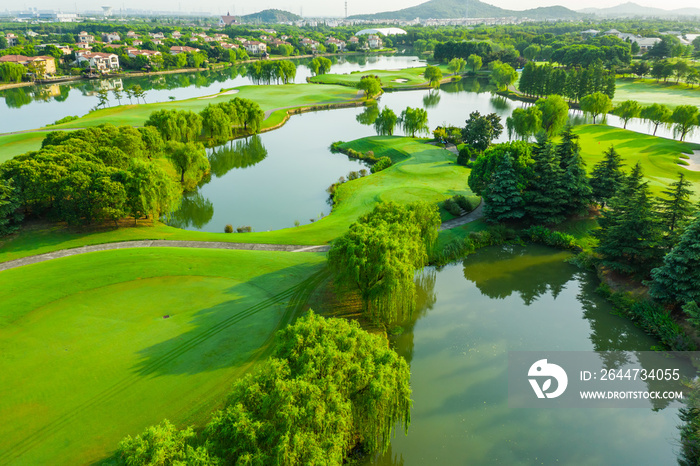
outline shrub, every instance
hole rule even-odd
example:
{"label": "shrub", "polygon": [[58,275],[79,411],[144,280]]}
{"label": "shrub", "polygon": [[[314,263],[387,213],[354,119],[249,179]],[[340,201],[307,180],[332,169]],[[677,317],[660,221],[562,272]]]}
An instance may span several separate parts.
{"label": "shrub", "polygon": [[465,196],[461,195],[457,195],[453,197],[453,199],[457,205],[466,212],[471,212],[474,208],[471,203]]}
{"label": "shrub", "polygon": [[372,164],[371,170],[370,168],[371,173],[376,173],[385,169],[391,166],[392,162],[390,158],[385,156],[382,156],[373,166]]}
{"label": "shrub", "polygon": [[297,219],[296,221],[295,219],[294,224],[295,227],[299,227],[300,225],[300,223]]}
{"label": "shrub", "polygon": [[359,175],[362,177],[364,177],[368,175],[369,173],[366,169],[363,169],[359,170]]}
{"label": "shrub", "polygon": [[80,118],[77,116],[66,116],[54,122],[53,124],[47,126],[49,126],[56,125],[73,121],[74,121]]}
{"label": "shrub", "polygon": [[521,232],[525,238],[533,242],[562,249],[581,250],[581,248],[577,245],[574,237],[568,234],[562,233],[557,231],[553,231],[543,226],[533,226]]}
{"label": "shrub", "polygon": [[461,214],[461,209],[457,204],[451,197],[443,202],[443,208],[449,213],[454,216],[460,216]]}
{"label": "shrub", "polygon": [[468,145],[464,145],[459,151],[457,159],[457,165],[468,166],[470,160],[477,157],[478,153],[472,146]]}
{"label": "shrub", "polygon": [[237,227],[237,229],[236,229],[238,233],[243,233],[252,232],[252,227],[250,226],[244,226],[242,227]]}
{"label": "shrub", "polygon": [[233,226],[231,224],[227,224],[224,229],[225,233],[233,233]]}
{"label": "shrub", "polygon": [[358,172],[356,171],[352,171],[348,173],[348,178],[347,176],[348,181],[351,181],[359,178],[360,176]]}

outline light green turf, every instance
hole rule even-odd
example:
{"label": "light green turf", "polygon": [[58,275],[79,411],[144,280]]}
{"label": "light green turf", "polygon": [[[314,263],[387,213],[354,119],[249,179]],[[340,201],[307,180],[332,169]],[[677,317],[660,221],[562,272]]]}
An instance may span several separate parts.
{"label": "light green turf", "polygon": [[19,154],[39,149],[46,133],[42,132],[29,132],[25,133],[4,135],[0,135],[0,163],[1,163]]}
{"label": "light green turf", "polygon": [[202,424],[212,410],[222,402],[233,381],[244,373],[266,350],[275,330],[286,323],[306,300],[324,266],[323,254],[153,248],[120,250],[86,254],[0,272],[0,373],[3,381],[0,392],[0,464],[86,464],[106,458],[124,436],[138,434],[147,426],[168,418],[178,425]]}
{"label": "light green turf", "polygon": [[268,232],[236,234],[194,232],[165,226],[125,228],[90,233],[59,228],[37,229],[27,228],[20,234],[0,242],[0,262],[62,249],[78,247],[83,245],[142,239],[158,239],[311,245],[327,243],[342,234],[357,217],[371,210],[376,203],[385,200],[408,202],[421,199],[430,202],[438,202],[457,194],[472,195],[467,185],[469,169],[456,165],[456,156],[450,152],[410,138],[394,137],[371,137],[352,142],[350,146],[362,151],[373,150],[377,158],[387,154],[395,160],[403,160],[388,169],[376,174],[348,182],[340,186],[337,195],[338,202],[330,215],[314,223],[298,227]]}
{"label": "light green turf", "polygon": [[651,136],[605,125],[586,125],[573,128],[575,132],[581,136],[580,140],[583,156],[590,172],[595,164],[602,160],[604,151],[612,145],[624,160],[626,172],[639,161],[652,192],[657,195],[671,182],[677,181],[679,172],[683,172],[693,184],[696,196],[700,195],[700,172],[689,170],[678,164],[684,154],[700,149],[700,145]]}
{"label": "light green turf", "polygon": [[[378,76],[381,80],[383,89],[395,89],[416,87],[428,85],[428,81],[423,77],[425,67],[420,68],[410,68],[398,70],[370,70],[358,71],[347,74],[326,74],[312,77],[310,82],[328,84],[337,84],[356,87],[362,77],[367,75]],[[439,65],[444,78],[448,78],[448,74],[451,74],[446,65]],[[408,80],[405,82],[396,82],[402,79]]]}
{"label": "light green turf", "polygon": [[692,89],[688,86],[684,84],[675,85],[675,80],[667,83],[662,82],[658,83],[652,79],[617,78],[616,83],[616,89],[614,99],[615,104],[628,100],[634,100],[645,106],[655,103],[665,104],[671,107],[675,107],[679,105],[700,105],[700,87],[696,86]]}

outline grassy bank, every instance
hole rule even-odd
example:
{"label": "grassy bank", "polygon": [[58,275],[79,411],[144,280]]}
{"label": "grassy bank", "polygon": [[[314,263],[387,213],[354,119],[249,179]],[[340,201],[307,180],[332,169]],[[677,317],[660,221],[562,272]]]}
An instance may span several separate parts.
{"label": "grassy bank", "polygon": [[231,382],[249,369],[264,352],[276,329],[285,324],[315,286],[317,273],[324,268],[324,255],[241,251],[160,249],[97,252],[1,272],[3,285],[0,289],[0,370],[6,383],[0,389],[0,415],[4,421],[0,427],[0,464],[87,464],[107,457],[124,435],[135,434],[167,417],[178,425],[202,422],[229,391]]}
{"label": "grassy bank", "polygon": [[[410,68],[398,70],[376,70],[358,71],[347,74],[326,74],[312,77],[310,80],[312,83],[335,84],[346,86],[356,87],[362,76],[370,75],[379,77],[382,83],[383,89],[409,89],[419,87],[427,87],[429,83],[423,76],[426,67]],[[451,74],[446,65],[438,65],[444,76]]]}
{"label": "grassy bank", "polygon": [[700,102],[700,87],[696,86],[692,89],[684,83],[676,84],[674,79],[666,83],[662,82],[658,82],[654,79],[617,78],[616,82],[616,86],[614,102],[619,103],[628,100],[636,100],[645,107],[654,103],[662,103],[672,107]]}

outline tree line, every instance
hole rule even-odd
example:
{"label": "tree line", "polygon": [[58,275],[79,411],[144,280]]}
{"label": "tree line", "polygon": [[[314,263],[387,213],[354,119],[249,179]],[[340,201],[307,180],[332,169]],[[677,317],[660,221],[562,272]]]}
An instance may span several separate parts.
{"label": "tree line", "polygon": [[539,65],[529,61],[524,67],[520,77],[519,90],[526,95],[539,97],[553,95],[558,95],[566,97],[571,101],[577,102],[586,96],[598,92],[605,93],[610,99],[614,98],[616,73],[604,69],[602,62],[598,61],[586,67],[576,67],[571,69],[555,68],[551,64]]}
{"label": "tree line", "polygon": [[115,458],[118,464],[197,464],[201,465],[234,464],[286,465],[295,464],[343,464],[353,450],[370,454],[386,452],[397,429],[407,432],[410,421],[411,395],[409,366],[388,344],[386,337],[371,334],[361,329],[357,323],[335,318],[326,319],[310,312],[278,333],[272,355],[253,373],[235,382],[224,407],[214,412],[204,431],[198,436],[192,428],[178,429],[166,420],[135,437],[126,437],[119,445]]}
{"label": "tree line", "polygon": [[264,60],[260,60],[249,64],[246,68],[247,72],[247,76],[251,78],[255,84],[270,84],[274,81],[280,83],[287,84],[294,81],[296,74],[296,66],[291,60],[276,60],[272,61]]}

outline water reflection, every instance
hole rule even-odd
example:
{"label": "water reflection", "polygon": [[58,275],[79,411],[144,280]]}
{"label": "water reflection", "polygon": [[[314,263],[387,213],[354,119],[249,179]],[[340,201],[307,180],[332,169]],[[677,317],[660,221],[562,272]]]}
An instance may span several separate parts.
{"label": "water reflection", "polygon": [[211,173],[218,178],[222,177],[231,170],[235,168],[245,168],[253,166],[265,159],[268,154],[259,135],[255,135],[245,139],[232,141],[227,144],[218,147],[211,150],[208,155],[209,160],[211,167]]}
{"label": "water reflection", "polygon": [[366,125],[373,125],[377,118],[379,114],[379,109],[377,104],[374,102],[364,108],[364,111],[356,116],[356,121],[361,124]]}
{"label": "water reflection", "polygon": [[427,109],[436,107],[440,102],[441,98],[439,90],[430,90],[423,98],[423,107]]}
{"label": "water reflection", "polygon": [[214,208],[212,202],[199,193],[186,193],[183,197],[179,208],[171,214],[167,220],[167,224],[180,228],[187,228],[192,227],[200,229],[211,221],[214,213]]}

